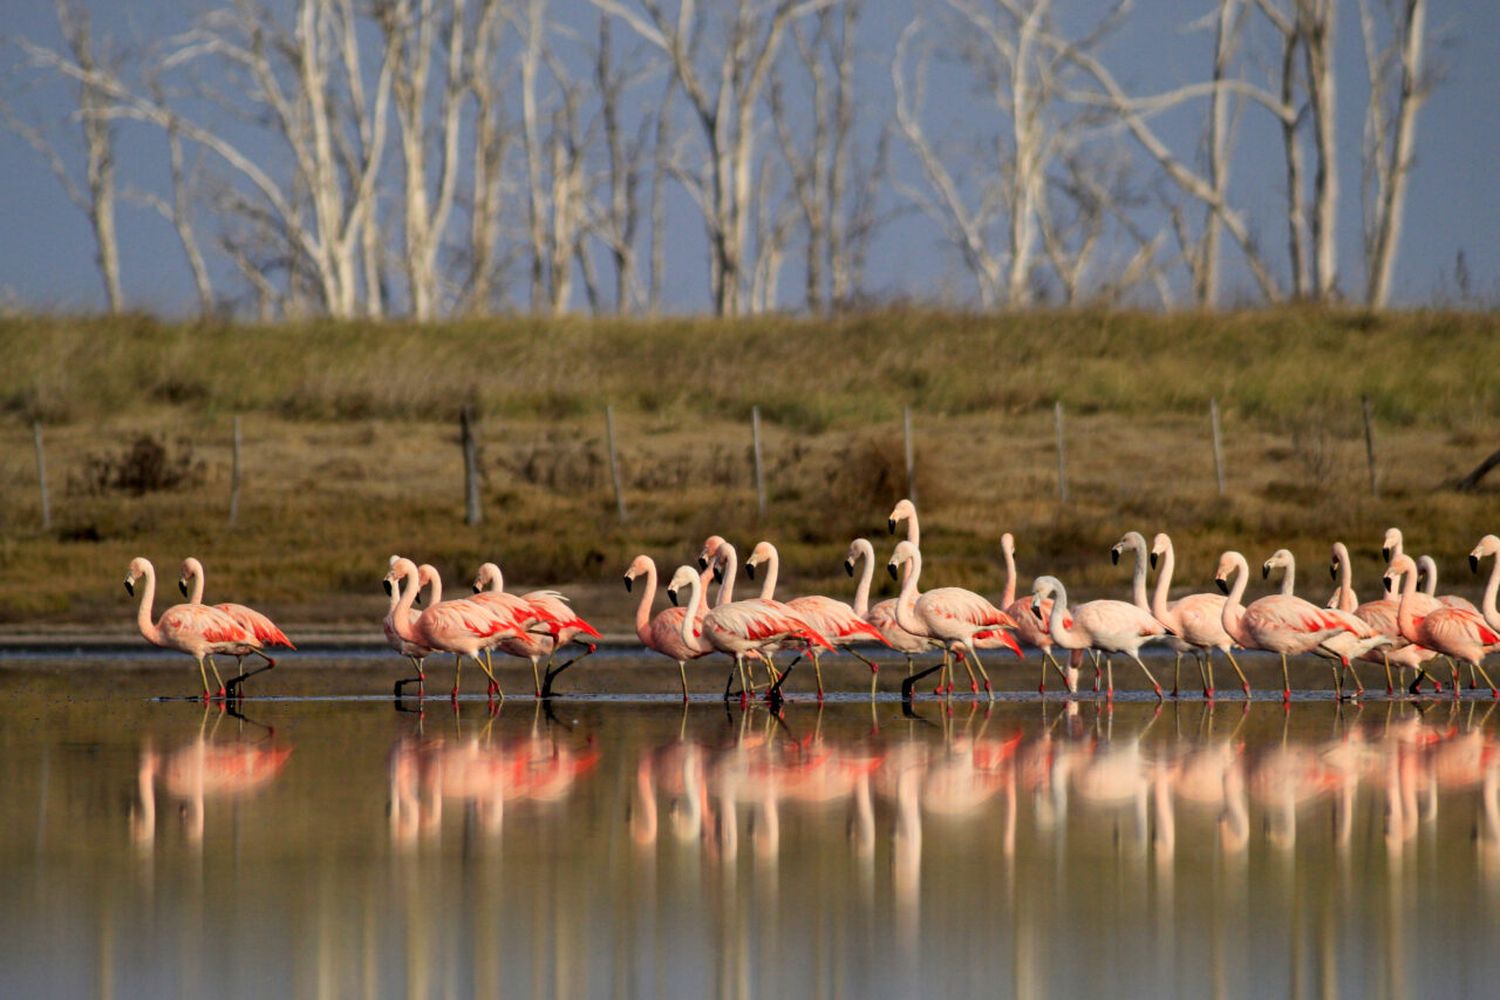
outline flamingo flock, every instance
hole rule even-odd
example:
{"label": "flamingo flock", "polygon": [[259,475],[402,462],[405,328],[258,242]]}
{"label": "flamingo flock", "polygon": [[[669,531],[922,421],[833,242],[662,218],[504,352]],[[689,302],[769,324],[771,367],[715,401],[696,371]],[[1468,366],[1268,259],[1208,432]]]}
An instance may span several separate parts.
{"label": "flamingo flock", "polygon": [[[759,541],[743,564],[749,579],[761,578],[759,596],[735,598],[739,551],[720,535],[706,539],[695,563],[677,566],[665,583],[671,607],[652,612],[662,577],[653,558],[638,554],[623,574],[627,592],[640,586],[633,627],[642,646],[677,663],[683,701],[690,699],[687,664],[716,654],[730,661],[723,697],[781,699],[794,667],[806,657],[812,664],[817,699],[825,698],[822,659],[845,652],[870,668],[870,696],[876,695],[880,665],[856,646],[904,654],[909,671],[900,684],[903,700],[914,698],[917,681],[938,672],[935,695],[952,696],[956,665],[963,665],[972,694],[994,700],[994,686],[980,651],[1005,649],[1024,659],[1023,645],[1041,653],[1040,691],[1045,692],[1049,667],[1073,693],[1086,655],[1095,658],[1094,691],[1114,698],[1113,660],[1119,656],[1135,662],[1158,701],[1165,692],[1140,654],[1149,644],[1160,643],[1175,653],[1172,697],[1179,697],[1182,656],[1196,660],[1205,700],[1215,698],[1212,656],[1217,651],[1232,667],[1247,700],[1252,690],[1234,650],[1260,650],[1280,657],[1283,701],[1291,701],[1290,658],[1311,654],[1329,663],[1336,698],[1357,697],[1365,691],[1355,663],[1384,665],[1387,694],[1396,690],[1395,667],[1410,694],[1420,694],[1424,681],[1441,693],[1443,681],[1430,672],[1435,659],[1447,660],[1453,696],[1460,689],[1460,664],[1500,698],[1483,661],[1500,648],[1500,537],[1486,534],[1468,556],[1472,570],[1492,560],[1480,606],[1455,596],[1437,596],[1436,564],[1430,557],[1410,558],[1399,529],[1389,530],[1382,542],[1384,595],[1359,602],[1347,545],[1332,545],[1330,571],[1337,589],[1323,606],[1295,594],[1296,560],[1286,548],[1274,552],[1260,566],[1263,579],[1280,573],[1279,591],[1245,603],[1251,570],[1244,554],[1224,551],[1214,577],[1219,590],[1169,599],[1177,563],[1170,536],[1126,532],[1110,551],[1113,562],[1133,556],[1130,600],[1104,599],[1069,605],[1067,586],[1056,575],[1037,576],[1028,595],[1018,597],[1014,536],[1001,536],[1007,580],[998,606],[977,592],[948,585],[921,591],[923,563],[917,507],[903,498],[887,517],[890,533],[907,526],[885,565],[900,587],[897,598],[869,604],[877,554],[869,539],[855,538],[845,552],[848,576],[860,575],[851,601],[819,593],[778,599],[780,556],[772,542]],[[505,699],[494,669],[494,652],[530,662],[535,697],[548,698],[558,675],[597,650],[601,634],[556,590],[507,593],[498,563],[480,565],[468,594],[445,600],[436,568],[392,555],[382,582],[390,603],[383,624],[386,641],[415,671],[393,685],[398,699],[413,685],[424,696],[429,656],[453,655],[453,699],[459,697],[465,659],[485,674],[487,698]],[[131,561],[125,583],[132,595],[139,583],[138,628],[147,642],[191,655],[199,668],[203,699],[238,697],[247,678],[277,665],[267,647],[296,647],[268,617],[242,604],[203,604],[205,571],[199,559],[184,559],[178,584],[186,600],[152,619],[157,577],[149,560]],[[214,655],[234,656],[240,671],[226,683],[214,662]],[[930,652],[940,659],[919,669],[914,658]],[[254,656],[265,664],[245,674],[242,660]],[[579,650],[560,665],[555,661],[565,646]],[[1151,569],[1158,570],[1154,590],[1147,591]],[[1068,651],[1066,668],[1053,654]],[[778,666],[779,653],[795,654]]]}

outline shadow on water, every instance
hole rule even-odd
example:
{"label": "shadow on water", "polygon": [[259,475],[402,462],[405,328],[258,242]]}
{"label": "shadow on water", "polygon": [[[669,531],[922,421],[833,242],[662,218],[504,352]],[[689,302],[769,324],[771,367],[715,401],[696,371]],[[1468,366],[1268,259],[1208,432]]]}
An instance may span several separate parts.
{"label": "shadow on water", "polygon": [[0,913],[0,994],[430,995],[509,992],[581,995],[776,996],[1051,995],[1456,995],[1482,992],[1500,973],[1500,761],[1490,703],[1270,703],[918,702],[914,719],[894,700],[755,706],[592,701],[481,703],[336,701],[257,701],[232,706],[65,700],[45,685],[7,700],[0,735],[8,777],[0,797],[0,874],[9,896]]}

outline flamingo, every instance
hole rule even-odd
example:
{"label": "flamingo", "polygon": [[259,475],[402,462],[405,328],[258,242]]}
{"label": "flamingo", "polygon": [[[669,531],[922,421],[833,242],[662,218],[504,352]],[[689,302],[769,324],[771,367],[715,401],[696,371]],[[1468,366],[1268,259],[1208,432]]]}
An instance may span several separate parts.
{"label": "flamingo", "polygon": [[1493,566],[1486,586],[1481,604],[1483,618],[1490,628],[1500,631],[1500,614],[1496,605],[1497,593],[1500,589],[1500,537],[1487,533],[1469,555],[1469,563],[1472,571],[1477,573],[1481,559],[1492,556],[1496,557],[1496,562]]}
{"label": "flamingo", "polygon": [[[1046,669],[1049,664],[1056,670],[1067,691],[1076,691],[1077,668],[1081,662],[1082,651],[1076,651],[1067,672],[1052,654],[1053,643],[1045,622],[1050,615],[1051,601],[1046,601],[1040,609],[1040,618],[1031,612],[1029,598],[1016,598],[1015,540],[1011,532],[1004,532],[1001,538],[1001,548],[1006,568],[1006,582],[1002,599],[1002,609],[1017,623],[1016,639],[1038,650],[1044,655],[1038,692],[1046,693]],[[1064,626],[1071,627],[1072,621],[1068,617]]]}
{"label": "flamingo", "polygon": [[[1343,542],[1334,542],[1332,549],[1330,571],[1340,582],[1329,606],[1355,615],[1376,631],[1392,639],[1391,645],[1380,649],[1380,661],[1375,661],[1375,650],[1362,654],[1361,658],[1373,662],[1382,662],[1386,668],[1388,694],[1394,692],[1394,682],[1391,673],[1392,662],[1404,670],[1408,668],[1422,670],[1422,665],[1435,656],[1434,652],[1406,640],[1401,634],[1398,622],[1398,600],[1389,595],[1374,601],[1359,603],[1352,585],[1351,559]],[[1419,613],[1423,614],[1439,605],[1434,599],[1430,605],[1420,599],[1428,595],[1416,596]]]}
{"label": "flamingo", "polygon": [[[1264,650],[1280,654],[1283,677],[1283,702],[1289,702],[1291,697],[1287,657],[1316,650],[1329,640],[1348,631],[1347,621],[1328,610],[1320,609],[1300,598],[1285,594],[1275,594],[1263,597],[1246,607],[1241,602],[1249,577],[1248,563],[1240,552],[1226,551],[1221,557],[1216,573],[1216,583],[1227,596],[1221,619],[1225,631],[1243,648]],[[1231,590],[1229,576],[1238,573]]]}
{"label": "flamingo", "polygon": [[[908,678],[912,675],[913,655],[941,645],[921,636],[915,636],[901,628],[896,619],[897,599],[885,599],[868,608],[863,617],[877,629],[892,648],[906,654],[908,666]],[[918,547],[920,543],[920,527],[916,510],[910,499],[902,499],[895,505],[888,518],[888,527],[892,534],[903,520],[907,526],[907,541]],[[870,565],[873,570],[873,548]]]}
{"label": "flamingo", "polygon": [[[698,558],[700,570],[710,571],[720,584],[714,607],[726,606],[734,601],[734,589],[737,581],[738,563],[736,548],[721,536],[713,535],[706,540]],[[772,642],[750,652],[750,656],[762,663],[768,675],[768,685],[776,683],[781,676],[774,663],[774,653],[781,649],[780,642]],[[755,691],[753,672],[747,668],[751,692]],[[700,609],[700,619],[707,611],[707,599],[705,595],[704,607]],[[700,577],[706,596],[707,583]]]}
{"label": "flamingo", "polygon": [[[978,686],[970,660],[979,667],[989,699],[994,700],[991,683],[975,645],[975,639],[983,634],[1000,640],[1020,658],[1024,658],[1020,647],[1009,633],[1016,628],[1016,621],[978,594],[961,588],[943,587],[919,594],[917,589],[922,563],[920,549],[909,540],[897,544],[887,567],[892,577],[897,579],[901,565],[910,564],[897,599],[897,620],[902,628],[915,635],[924,635],[958,651],[971,677],[971,690],[977,694]],[[903,682],[903,696],[909,699],[912,682],[938,668],[934,667]],[[949,658],[945,651],[942,667],[946,667]]]}
{"label": "flamingo", "polygon": [[[717,606],[703,616],[701,626],[695,625],[703,596],[703,585],[698,571],[683,565],[675,573],[666,591],[674,606],[678,604],[678,593],[684,587],[690,587],[689,601],[682,621],[680,635],[684,644],[695,650],[717,651],[733,657],[741,682],[741,697],[747,697],[745,656],[786,640],[794,639],[817,644],[832,651],[831,644],[798,615],[775,603],[756,599],[731,602]],[[772,687],[770,696],[776,697],[778,687]]]}
{"label": "flamingo", "polygon": [[134,596],[136,580],[145,579],[137,611],[137,624],[142,637],[154,645],[177,650],[193,656],[199,667],[205,701],[211,697],[204,661],[212,669],[219,684],[218,696],[223,697],[227,691],[212,658],[215,653],[243,656],[260,649],[261,642],[225,612],[199,603],[179,604],[164,610],[157,621],[152,622],[152,609],[156,588],[156,573],[150,561],[137,556],[130,562],[124,584],[127,592]]}
{"label": "flamingo", "polygon": [[1033,582],[1032,611],[1039,612],[1043,601],[1050,598],[1054,601],[1049,619],[1049,631],[1054,643],[1062,648],[1079,650],[1094,649],[1104,652],[1108,679],[1107,697],[1113,700],[1112,654],[1126,654],[1138,664],[1152,686],[1158,700],[1162,700],[1162,688],[1139,656],[1141,646],[1168,636],[1167,629],[1147,611],[1127,602],[1115,600],[1095,600],[1071,608],[1073,624],[1067,627],[1064,623],[1069,609],[1066,588],[1056,577],[1042,575]]}
{"label": "flamingo", "polygon": [[[552,684],[556,677],[580,659],[597,651],[597,644],[585,640],[580,642],[585,651],[554,670],[553,659],[557,649],[583,636],[602,638],[598,631],[569,607],[565,596],[555,591],[544,590],[525,593],[520,600],[548,623],[544,634],[540,628],[528,628],[517,637],[502,641],[497,648],[509,655],[530,660],[533,670],[536,697],[550,697]],[[503,575],[497,563],[487,562],[481,565],[473,582],[474,599],[495,601],[505,598]],[[539,661],[544,654],[548,658],[545,679],[538,679]],[[506,601],[500,601],[500,606],[515,606]]]}
{"label": "flamingo", "polygon": [[1436,561],[1432,556],[1424,554],[1417,558],[1419,587],[1428,596],[1435,597],[1442,605],[1476,611],[1480,610],[1474,603],[1459,595],[1437,595],[1438,573]]}
{"label": "flamingo", "polygon": [[[682,640],[682,627],[687,610],[676,607],[667,608],[652,617],[650,613],[658,584],[656,564],[650,557],[643,554],[633,559],[624,576],[626,591],[630,592],[636,579],[645,576],[645,583],[635,616],[635,628],[637,636],[646,647],[677,662],[681,676],[683,703],[689,702],[685,670],[686,661],[706,656],[711,650],[707,648],[690,646]],[[702,583],[709,571],[705,570],[699,578]],[[701,620],[695,624],[701,629]]]}
{"label": "flamingo", "polygon": [[[1333,668],[1336,696],[1341,696],[1341,680],[1340,667],[1353,673],[1356,686],[1356,695],[1363,693],[1364,688],[1350,661],[1374,649],[1393,644],[1392,637],[1384,635],[1357,616],[1336,608],[1324,609],[1324,613],[1337,619],[1349,634],[1345,636],[1333,636],[1311,651],[1335,662]],[[1295,557],[1288,549],[1279,549],[1262,565],[1263,577],[1267,579],[1273,569],[1282,568],[1283,574],[1279,596],[1295,601],[1301,599],[1294,596]],[[1303,601],[1306,606],[1313,607],[1309,602]]]}
{"label": "flamingo", "polygon": [[852,542],[845,559],[845,570],[852,576],[859,561],[864,559],[864,569],[857,587],[853,606],[854,612],[878,631],[886,645],[898,652],[905,654],[908,667],[908,677],[914,672],[913,656],[934,647],[930,640],[908,633],[895,622],[895,600],[882,600],[872,608],[869,604],[869,592],[874,572],[874,548],[868,540],[860,538]]}
{"label": "flamingo", "polygon": [[[845,650],[866,664],[871,670],[871,696],[875,696],[878,680],[878,665],[851,647],[854,642],[874,641],[889,646],[881,632],[856,613],[850,605],[825,596],[805,596],[791,599],[785,605],[803,617],[836,648]],[[779,554],[772,543],[762,541],[756,546],[746,564],[747,572],[753,580],[756,567],[765,562],[766,568],[761,597],[765,600],[773,600],[779,572]],[[824,700],[824,688],[821,676],[820,649],[814,645],[810,650],[815,670],[819,702]],[[854,566],[846,560],[846,568],[852,576]]]}
{"label": "flamingo", "polygon": [[[383,581],[389,593],[398,579],[406,581],[392,619],[398,635],[407,641],[438,651],[455,654],[455,679],[451,697],[456,703],[460,688],[462,659],[466,656],[474,661],[485,673],[488,679],[487,694],[504,696],[489,661],[489,650],[503,639],[519,635],[526,624],[513,617],[505,617],[499,609],[481,602],[467,599],[435,602],[414,621],[408,615],[420,585],[418,567],[409,559],[398,557]],[[439,579],[434,574],[434,588],[440,587]],[[480,652],[485,653],[486,659],[480,660]]]}
{"label": "flamingo", "polygon": [[[1128,530],[1110,551],[1112,565],[1118,565],[1122,554],[1129,550],[1134,556],[1134,566],[1132,577],[1131,603],[1136,607],[1149,613],[1154,613],[1147,595],[1147,573],[1148,553],[1146,541],[1140,532]],[[1180,664],[1183,653],[1193,652],[1197,660],[1202,680],[1205,697],[1212,697],[1212,684],[1201,656],[1197,656],[1198,650],[1175,635],[1169,635],[1165,640],[1174,653],[1174,681],[1172,696],[1178,698],[1180,686]],[[1097,688],[1098,665],[1096,660],[1096,692]]]}
{"label": "flamingo", "polygon": [[[213,606],[230,616],[265,646],[282,646],[295,650],[295,646],[267,616],[245,605],[234,603],[221,603]],[[190,604],[201,604],[205,587],[205,576],[203,566],[197,558],[189,556],[183,561],[178,584],[180,591]],[[238,677],[230,680],[225,688],[232,695],[247,677],[242,668],[243,656],[236,656]],[[266,662],[265,671],[274,668],[277,662],[260,649],[251,651]],[[189,579],[193,583],[189,589]]]}
{"label": "flamingo", "polygon": [[[409,660],[417,672],[416,677],[396,680],[393,693],[395,697],[400,697],[405,685],[415,682],[419,685],[419,694],[425,693],[425,658],[433,652],[429,648],[402,638],[396,627],[395,620],[401,597],[401,579],[393,580],[390,590],[388,611],[382,622],[386,639],[390,647]],[[419,568],[418,589],[427,584],[432,581],[422,570],[431,568],[424,565]],[[408,608],[406,615],[409,628],[420,615],[414,608]],[[392,565],[400,558],[393,555]],[[430,603],[438,603],[439,598]]]}
{"label": "flamingo", "polygon": [[[1387,529],[1382,544],[1382,557],[1388,565],[1396,556],[1404,555],[1404,539],[1401,529],[1394,527]],[[1416,595],[1418,617],[1423,613],[1421,609],[1425,603],[1420,599],[1423,592],[1430,597],[1436,597],[1436,563],[1429,557],[1424,557],[1432,569],[1423,590]],[[1450,596],[1436,599],[1442,604],[1476,610],[1472,603],[1460,597]],[[1475,673],[1470,669],[1470,688],[1475,687]],[[1429,675],[1438,690],[1441,690],[1441,684]],[[1419,570],[1426,568],[1419,558],[1418,562]],[[1413,692],[1419,687],[1420,675],[1417,684],[1413,684]],[[1450,661],[1450,669],[1456,669],[1455,665]],[[1419,584],[1423,583],[1419,573]]]}
{"label": "flamingo", "polygon": [[[1405,554],[1393,558],[1385,575],[1385,583],[1388,590],[1392,589],[1397,579],[1401,580],[1402,591],[1398,611],[1398,621],[1402,635],[1411,642],[1434,650],[1454,660],[1469,663],[1477,670],[1491,690],[1492,698],[1500,697],[1482,662],[1485,656],[1500,647],[1500,629],[1489,624],[1483,615],[1462,608],[1440,607],[1420,616],[1413,598],[1416,594],[1416,564]],[[1492,587],[1500,587],[1500,568],[1492,572],[1491,583],[1486,592],[1486,607],[1493,605]],[[1453,666],[1454,697],[1458,696],[1458,668]],[[1472,564],[1478,561],[1471,555]]]}
{"label": "flamingo", "polygon": [[1250,685],[1232,652],[1233,638],[1225,631],[1222,620],[1225,598],[1222,594],[1199,593],[1189,595],[1173,602],[1167,600],[1175,567],[1175,553],[1172,541],[1166,533],[1158,533],[1153,540],[1150,557],[1151,565],[1159,570],[1151,605],[1153,616],[1174,634],[1172,645],[1182,643],[1208,664],[1203,672],[1207,683],[1205,697],[1213,698],[1211,659],[1213,649],[1217,649],[1228,659],[1238,676],[1247,699],[1251,693]]}

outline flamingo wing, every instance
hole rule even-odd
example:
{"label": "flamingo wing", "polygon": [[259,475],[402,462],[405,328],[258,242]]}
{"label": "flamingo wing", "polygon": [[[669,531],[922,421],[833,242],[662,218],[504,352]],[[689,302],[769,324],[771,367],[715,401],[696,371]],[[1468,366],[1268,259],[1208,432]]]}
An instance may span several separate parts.
{"label": "flamingo wing", "polygon": [[201,604],[177,604],[164,611],[158,622],[158,626],[163,634],[177,641],[188,641],[199,640],[212,644],[238,644],[259,645],[249,632],[231,617],[216,608]]}
{"label": "flamingo wing", "polygon": [[835,642],[850,642],[861,639],[877,642],[888,646],[892,645],[875,626],[857,616],[848,604],[825,596],[805,596],[786,602],[805,619],[821,634]]}
{"label": "flamingo wing", "polygon": [[295,649],[294,645],[269,617],[247,606],[231,603],[223,603],[214,606],[235,620],[265,646],[282,646]]}

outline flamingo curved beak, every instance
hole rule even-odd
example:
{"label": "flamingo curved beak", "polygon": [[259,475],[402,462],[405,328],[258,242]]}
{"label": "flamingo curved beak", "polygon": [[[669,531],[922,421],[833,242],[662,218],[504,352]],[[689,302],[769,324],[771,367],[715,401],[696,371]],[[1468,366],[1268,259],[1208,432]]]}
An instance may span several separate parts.
{"label": "flamingo curved beak", "polygon": [[1120,556],[1120,552],[1118,547],[1115,547],[1110,550],[1111,561],[1113,565],[1118,565]]}
{"label": "flamingo curved beak", "polygon": [[383,579],[382,584],[385,594],[389,597],[393,592],[392,580],[388,579]]}
{"label": "flamingo curved beak", "polygon": [[888,518],[888,532],[891,534],[895,534],[897,527],[897,521],[893,518]]}
{"label": "flamingo curved beak", "polygon": [[1226,595],[1229,593],[1230,589],[1227,579],[1220,577],[1216,577],[1215,581],[1218,588],[1222,593]]}
{"label": "flamingo curved beak", "polygon": [[186,579],[180,578],[178,582],[178,588],[181,594],[185,597],[187,597],[189,592]]}
{"label": "flamingo curved beak", "polygon": [[1391,558],[1391,551],[1390,547],[1382,547],[1381,551],[1383,560],[1389,562]]}
{"label": "flamingo curved beak", "polygon": [[1333,580],[1337,580],[1339,568],[1337,562],[1330,564],[1329,570],[1330,572],[1330,578]]}
{"label": "flamingo curved beak", "polygon": [[678,606],[677,591],[672,588],[667,588],[667,595],[669,600],[674,607]]}
{"label": "flamingo curved beak", "polygon": [[1480,558],[1476,555],[1472,553],[1468,557],[1468,562],[1472,572],[1478,574],[1479,569]]}
{"label": "flamingo curved beak", "polygon": [[1030,608],[1033,614],[1040,619],[1041,615],[1040,610],[1040,599],[1039,595],[1034,595],[1032,602],[1030,604]]}
{"label": "flamingo curved beak", "polygon": [[627,573],[624,577],[624,585],[627,593],[632,591],[633,583],[633,577]]}
{"label": "flamingo curved beak", "polygon": [[895,580],[899,579],[898,568],[895,562],[887,563],[887,569],[892,579]]}
{"label": "flamingo curved beak", "polygon": [[127,578],[124,582],[124,586],[128,594],[134,595],[134,580]]}
{"label": "flamingo curved beak", "polygon": [[703,553],[699,554],[697,562],[700,571],[708,568],[709,561],[707,555]]}
{"label": "flamingo curved beak", "polygon": [[1393,587],[1393,580],[1389,575],[1383,576],[1383,584],[1385,592],[1391,592]]}
{"label": "flamingo curved beak", "polygon": [[1158,561],[1158,553],[1153,551],[1149,557],[1149,564],[1152,569],[1156,569]]}
{"label": "flamingo curved beak", "polygon": [[716,583],[722,583],[724,579],[724,568],[722,564],[719,564],[715,566],[713,573],[713,577]]}
{"label": "flamingo curved beak", "polygon": [[1268,579],[1271,570],[1271,566],[1269,562],[1263,564],[1262,570],[1263,574],[1263,579]]}
{"label": "flamingo curved beak", "polygon": [[747,562],[745,567],[748,579],[753,581],[755,578],[755,574],[756,564],[752,562]]}
{"label": "flamingo curved beak", "polygon": [[[844,566],[848,576],[853,577],[855,573],[855,564],[853,560],[845,559]],[[1474,564],[1477,566],[1477,559]]]}

